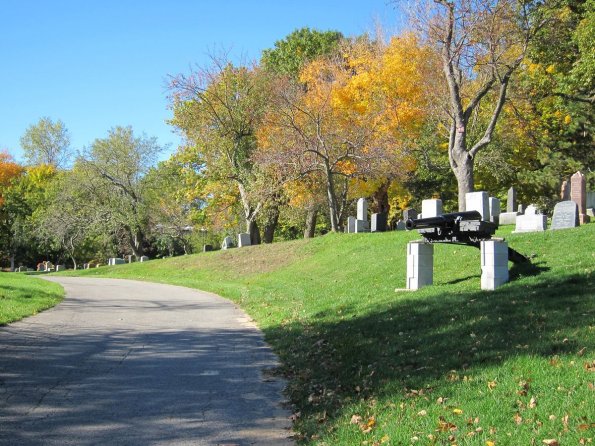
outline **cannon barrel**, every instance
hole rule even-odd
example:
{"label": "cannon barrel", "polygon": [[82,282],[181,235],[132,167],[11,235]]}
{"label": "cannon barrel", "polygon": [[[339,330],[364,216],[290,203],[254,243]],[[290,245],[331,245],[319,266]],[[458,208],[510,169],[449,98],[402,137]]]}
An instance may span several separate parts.
{"label": "cannon barrel", "polygon": [[440,227],[445,228],[452,227],[457,223],[464,220],[481,220],[481,214],[477,211],[469,211],[465,212],[461,212],[445,214],[439,216],[419,219],[408,219],[405,224],[407,230],[417,229],[436,228]]}

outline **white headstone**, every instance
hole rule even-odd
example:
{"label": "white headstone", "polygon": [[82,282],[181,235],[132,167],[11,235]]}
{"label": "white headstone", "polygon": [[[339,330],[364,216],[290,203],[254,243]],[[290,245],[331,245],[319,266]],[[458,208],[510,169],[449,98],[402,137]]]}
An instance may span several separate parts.
{"label": "white headstone", "polygon": [[[426,200],[422,200],[422,212],[423,218],[429,218],[439,216],[443,214],[442,201],[439,199],[428,199]],[[417,218],[422,218],[421,216]]]}
{"label": "white headstone", "polygon": [[250,246],[251,244],[250,234],[246,233],[239,233],[238,236],[238,247],[243,247]]}
{"label": "white headstone", "polygon": [[517,212],[508,212],[504,213],[499,214],[499,226],[509,225],[513,225],[516,224]]}
{"label": "white headstone", "polygon": [[347,232],[350,233],[355,233],[356,219],[355,217],[351,216],[349,216],[347,220]]}
{"label": "white headstone", "polygon": [[139,260],[141,261],[139,262],[145,262],[149,260],[149,257],[147,256],[141,256]]}
{"label": "white headstone", "polygon": [[496,224],[497,226],[499,223],[499,219],[501,207],[500,200],[494,197],[489,197],[489,206],[490,220],[491,222]]}
{"label": "white headstone", "polygon": [[231,236],[226,236],[228,237],[225,237],[222,243],[222,247],[221,248],[225,250],[228,249],[232,248],[234,246],[233,244],[233,240]]}
{"label": "white headstone", "polygon": [[127,262],[124,259],[120,258],[116,258],[112,259],[114,260],[114,265],[117,265],[124,264]]}
{"label": "white headstone", "polygon": [[466,201],[466,211],[478,211],[481,215],[482,221],[490,221],[489,197],[486,191],[482,191],[476,192],[466,193],[465,199]]}
{"label": "white headstone", "polygon": [[547,227],[547,216],[542,214],[536,213],[529,213],[531,206],[528,206],[525,215],[518,215],[516,218],[516,222],[515,231],[520,233],[525,232],[538,232],[545,231]]}
{"label": "white headstone", "polygon": [[579,226],[579,212],[578,205],[573,201],[563,201],[556,204],[554,208],[551,226],[552,230],[572,228]]}
{"label": "white headstone", "polygon": [[367,222],[368,216],[368,204],[366,199],[364,198],[359,198],[357,202],[357,219],[360,220],[366,220]]}

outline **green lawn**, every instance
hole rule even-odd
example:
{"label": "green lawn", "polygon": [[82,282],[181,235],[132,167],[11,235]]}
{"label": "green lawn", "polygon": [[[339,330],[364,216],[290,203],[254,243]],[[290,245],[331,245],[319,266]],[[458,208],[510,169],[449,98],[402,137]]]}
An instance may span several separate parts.
{"label": "green lawn", "polygon": [[533,260],[531,265],[511,266],[511,282],[492,292],[480,292],[480,251],[466,246],[436,245],[434,285],[415,292],[397,291],[405,287],[407,241],[419,237],[414,231],[377,234],[333,234],[307,241],[297,241],[89,270],[82,274],[157,281],[199,288],[221,294],[240,304],[258,323],[282,361],[281,373],[289,379],[289,396],[294,407],[295,429],[302,444],[335,445],[542,445],[544,440],[556,440],[562,445],[595,444],[595,223],[575,229],[527,234],[510,234],[510,229],[501,232],[513,247]]}
{"label": "green lawn", "polygon": [[40,312],[54,306],[61,301],[64,295],[64,291],[60,285],[31,277],[23,273],[0,273],[0,326]]}

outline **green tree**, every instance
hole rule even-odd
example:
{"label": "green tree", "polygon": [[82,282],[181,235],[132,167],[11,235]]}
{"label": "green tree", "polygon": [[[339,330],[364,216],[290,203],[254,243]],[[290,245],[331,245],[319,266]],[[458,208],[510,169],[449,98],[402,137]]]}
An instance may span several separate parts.
{"label": "green tree", "polygon": [[149,185],[143,178],[155,163],[159,154],[162,150],[156,139],[144,136],[136,137],[131,127],[117,127],[110,130],[106,138],[95,140],[91,146],[75,165],[81,191],[80,198],[95,209],[91,217],[96,225],[103,225],[105,231],[109,231],[113,237],[117,237],[123,246],[128,247],[137,258],[143,255],[148,232],[150,228],[150,218],[151,214],[147,198]]}
{"label": "green tree", "polygon": [[71,158],[70,145],[70,135],[63,122],[59,120],[55,122],[48,117],[43,117],[35,124],[30,126],[22,137],[20,141],[26,161],[30,165],[48,164],[58,168],[65,168]]}
{"label": "green tree", "polygon": [[303,67],[309,62],[320,56],[328,55],[334,52],[343,38],[343,35],[337,31],[326,31],[322,32],[308,28],[302,28],[294,31],[281,40],[275,42],[274,48],[264,50],[261,59],[261,63],[264,68],[274,73],[285,75],[296,78]]}

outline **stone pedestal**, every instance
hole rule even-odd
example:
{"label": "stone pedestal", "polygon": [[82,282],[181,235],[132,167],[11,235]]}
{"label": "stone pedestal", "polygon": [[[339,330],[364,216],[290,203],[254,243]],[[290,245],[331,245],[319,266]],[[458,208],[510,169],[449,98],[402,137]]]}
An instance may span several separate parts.
{"label": "stone pedestal", "polygon": [[433,283],[433,262],[434,246],[420,241],[409,242],[407,246],[407,289],[412,290],[416,290],[422,287]]}
{"label": "stone pedestal", "polygon": [[489,197],[486,191],[482,191],[476,192],[466,193],[465,199],[466,207],[465,206],[466,211],[478,211],[481,215],[482,221],[490,221]]}
{"label": "stone pedestal", "polygon": [[355,233],[360,233],[369,232],[370,228],[369,227],[369,222],[366,220],[362,220],[359,219],[355,220]]}
{"label": "stone pedestal", "polygon": [[517,212],[505,212],[507,213],[502,213],[499,215],[498,222],[499,226],[509,225],[513,225],[516,224]]}
{"label": "stone pedestal", "polygon": [[238,247],[242,247],[251,246],[251,241],[250,234],[246,233],[242,233],[238,234]]}
{"label": "stone pedestal", "polygon": [[429,218],[439,216],[443,214],[442,201],[439,199],[429,199],[427,200],[422,200],[422,211],[423,218]]}
{"label": "stone pedestal", "polygon": [[481,256],[481,290],[494,290],[509,280],[508,261],[508,247],[507,242],[496,240],[489,240],[480,242]]}

